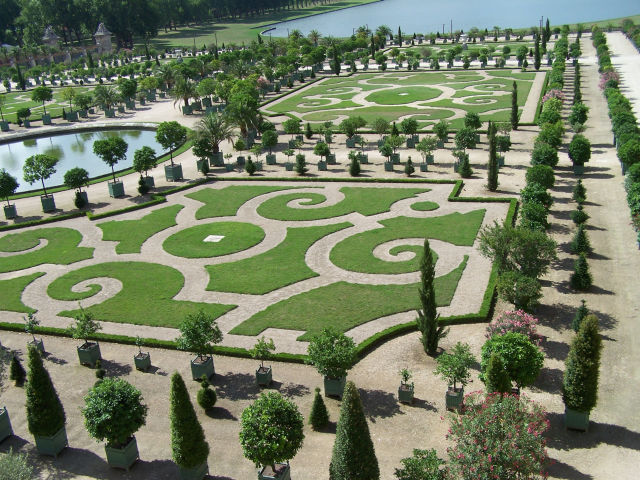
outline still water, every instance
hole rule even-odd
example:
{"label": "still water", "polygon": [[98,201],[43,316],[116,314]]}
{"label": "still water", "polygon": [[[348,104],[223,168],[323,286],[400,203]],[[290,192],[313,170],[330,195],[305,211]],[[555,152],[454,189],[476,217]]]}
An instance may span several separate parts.
{"label": "still water", "polygon": [[48,187],[62,185],[65,172],[74,167],[82,167],[88,171],[91,178],[111,173],[111,168],[93,153],[93,142],[97,140],[120,135],[128,144],[127,159],[114,165],[116,171],[131,167],[133,160],[134,152],[144,146],[149,146],[155,150],[158,155],[164,152],[162,147],[155,141],[155,131],[133,130],[108,130],[66,134],[26,140],[0,145],[0,167],[5,169],[18,180],[19,184],[18,192],[41,188],[41,182],[37,182],[32,185],[24,181],[22,167],[25,159],[36,154],[47,154],[57,158],[56,172],[44,183]]}
{"label": "still water", "polygon": [[473,27],[490,29],[494,26],[513,28],[526,28],[538,25],[541,17],[549,18],[552,25],[594,21],[640,14],[640,1],[636,0],[448,0],[384,0],[376,3],[281,23],[274,25],[276,29],[268,32],[272,35],[286,37],[289,30],[297,29],[306,35],[313,29],[318,30],[324,36],[346,37],[352,34],[354,29],[364,24],[373,30],[380,25],[388,25],[395,33],[400,25],[405,34],[417,33],[442,32],[443,28],[448,32],[453,20],[453,30],[467,30]]}

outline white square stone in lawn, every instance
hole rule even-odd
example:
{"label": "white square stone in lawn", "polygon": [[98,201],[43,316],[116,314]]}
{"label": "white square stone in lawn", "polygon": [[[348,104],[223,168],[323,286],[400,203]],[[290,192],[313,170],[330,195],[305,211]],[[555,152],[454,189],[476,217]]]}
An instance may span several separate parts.
{"label": "white square stone in lawn", "polygon": [[220,235],[208,235],[204,240],[204,242],[216,243],[222,241],[220,240],[224,239],[224,236]]}

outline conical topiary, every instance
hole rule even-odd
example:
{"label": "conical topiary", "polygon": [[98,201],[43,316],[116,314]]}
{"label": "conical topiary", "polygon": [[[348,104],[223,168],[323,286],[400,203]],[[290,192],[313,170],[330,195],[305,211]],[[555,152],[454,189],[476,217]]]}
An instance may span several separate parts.
{"label": "conical topiary", "polygon": [[349,172],[351,176],[355,177],[360,175],[361,171],[360,163],[355,155],[351,158],[351,162],[349,168]]}
{"label": "conical topiary", "polygon": [[585,228],[585,224],[579,224],[576,232],[570,244],[570,249],[571,253],[576,254],[583,254],[588,255],[591,251],[591,246]]}
{"label": "conical topiary", "polygon": [[581,179],[578,179],[578,181],[575,186],[572,192],[572,199],[578,203],[580,204],[584,202],[586,199],[586,189],[583,184]]}
{"label": "conical topiary", "polygon": [[28,371],[26,387],[26,408],[28,427],[29,431],[35,436],[44,437],[51,437],[64,427],[66,420],[65,412],[48,372],[44,366],[42,358],[37,349],[31,346],[28,349]]}
{"label": "conical topiary", "polygon": [[578,308],[574,317],[572,321],[572,327],[575,332],[579,332],[578,331],[584,319],[589,313],[585,300],[581,300],[581,304]]}
{"label": "conical topiary", "polygon": [[592,277],[590,273],[586,257],[584,254],[580,254],[576,260],[574,266],[574,272],[571,276],[570,281],[571,286],[575,289],[580,290],[587,290],[591,287],[592,283]]}
{"label": "conical topiary", "polygon": [[578,225],[585,223],[589,218],[589,215],[584,211],[583,206],[579,203],[576,210],[571,212],[570,216],[573,222]]}
{"label": "conical topiary", "polygon": [[473,171],[471,167],[468,155],[464,155],[460,161],[460,163],[457,171],[462,178],[471,178],[473,174]]}
{"label": "conical topiary", "polygon": [[206,462],[209,452],[209,446],[205,439],[202,427],[198,420],[183,379],[179,373],[175,372],[171,377],[170,406],[171,439],[173,460],[178,466],[187,469],[192,469]]}
{"label": "conical topiary", "polygon": [[380,478],[379,467],[358,391],[354,383],[349,380],[345,387],[336,433],[329,473],[329,480],[376,480]]}
{"label": "conical topiary", "polygon": [[495,353],[492,353],[484,376],[487,393],[499,392],[500,393],[507,393],[511,392],[511,381],[508,373],[500,356]]}
{"label": "conical topiary", "polygon": [[405,165],[404,170],[405,173],[408,177],[412,175],[415,171],[415,169],[412,162],[411,157],[409,157]]}
{"label": "conical topiary", "polygon": [[598,320],[596,316],[591,314],[584,319],[576,336],[571,344],[567,359],[563,382],[563,401],[568,408],[584,413],[588,413],[596,406],[597,400],[598,381],[602,340],[598,330]]}
{"label": "conical topiary", "polygon": [[26,373],[20,361],[16,355],[13,355],[10,366],[9,379],[13,381],[17,387],[18,386],[23,384],[26,374]]}
{"label": "conical topiary", "polygon": [[315,394],[309,419],[309,423],[312,426],[313,430],[321,430],[326,427],[329,421],[329,418],[326,406],[320,393],[320,388],[315,388]]}

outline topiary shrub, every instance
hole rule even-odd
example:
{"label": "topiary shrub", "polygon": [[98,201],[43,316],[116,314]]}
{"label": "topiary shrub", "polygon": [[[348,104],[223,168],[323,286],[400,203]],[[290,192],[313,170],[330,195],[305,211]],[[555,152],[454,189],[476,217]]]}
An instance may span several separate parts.
{"label": "topiary shrub", "polygon": [[412,457],[405,458],[401,460],[402,468],[395,468],[395,476],[397,480],[444,480],[444,472],[439,468],[446,463],[438,457],[435,449],[426,450],[414,449]]}
{"label": "topiary shrub", "polygon": [[497,392],[503,394],[511,392],[512,386],[509,375],[500,356],[496,353],[492,353],[488,362],[484,380],[486,393],[492,393]]}
{"label": "topiary shrub", "polygon": [[585,300],[581,300],[581,304],[578,308],[574,317],[571,324],[572,328],[577,333],[583,321],[589,313]]}
{"label": "topiary shrub", "polygon": [[514,382],[520,388],[533,384],[538,376],[544,360],[544,356],[537,346],[535,345],[523,334],[515,332],[509,332],[502,335],[496,335],[487,340],[483,346],[481,352],[482,357],[480,378],[484,382],[486,378],[486,373],[491,355],[495,353],[500,356],[509,375],[510,380]]}
{"label": "topiary shrub", "polygon": [[327,409],[321,394],[320,392],[320,388],[316,387],[315,392],[314,398],[309,419],[309,423],[312,427],[316,431],[324,429],[328,425],[329,417]]}
{"label": "topiary shrub", "polygon": [[543,164],[539,164],[528,168],[525,176],[527,184],[537,183],[546,189],[554,188],[555,181],[555,177],[553,169],[551,166]]}
{"label": "topiary shrub", "polygon": [[256,171],[256,166],[252,159],[249,157],[247,161],[245,167],[245,171],[250,175],[248,176],[253,176]]}
{"label": "topiary shrub", "polygon": [[409,177],[415,172],[415,169],[412,162],[411,157],[409,157],[405,165],[404,170],[404,172],[408,178]]}
{"label": "topiary shrub", "polygon": [[315,366],[318,372],[324,376],[335,379],[344,377],[357,359],[355,343],[352,338],[331,328],[324,328],[320,334],[314,336],[311,340],[308,347],[308,362]]}
{"label": "topiary shrub", "polygon": [[197,394],[197,402],[205,411],[209,410],[215,406],[217,399],[217,395],[215,391],[211,386],[204,374],[201,383],[201,388]]}
{"label": "topiary shrub", "polygon": [[24,382],[25,377],[26,373],[18,357],[14,354],[11,360],[9,372],[9,379],[13,381],[16,386],[21,386]]}
{"label": "topiary shrub", "polygon": [[589,218],[589,215],[585,212],[584,211],[583,207],[580,203],[575,210],[571,212],[570,216],[572,220],[576,225],[580,225],[585,223]]}
{"label": "topiary shrub", "polygon": [[532,202],[541,204],[548,210],[552,206],[553,202],[553,198],[543,185],[533,182],[535,183],[529,183],[520,191],[521,199],[522,203],[528,203]]}
{"label": "topiary shrub", "polygon": [[551,167],[555,167],[558,163],[559,160],[558,157],[557,149],[550,145],[544,142],[536,141],[533,148],[531,156],[531,164],[535,166],[536,165],[547,165]]}
{"label": "topiary shrub", "polygon": [[350,152],[349,155],[350,161],[349,172],[350,176],[355,177],[360,175],[361,171],[361,167],[357,157],[354,153],[355,152]]}
{"label": "topiary shrub", "polygon": [[508,271],[501,274],[498,279],[497,286],[497,291],[500,298],[514,305],[518,309],[531,312],[536,308],[542,295],[540,282],[536,278],[528,276],[518,271]]}
{"label": "topiary shrub", "polygon": [[543,204],[532,201],[521,204],[520,217],[519,226],[530,230],[536,230],[545,231],[549,225],[547,219],[548,211]]}
{"label": "topiary shrub", "polygon": [[581,179],[578,179],[578,180],[575,186],[572,191],[572,199],[578,203],[581,204],[585,202],[586,200],[586,188],[585,188]]}
{"label": "topiary shrub", "polygon": [[296,161],[295,170],[298,175],[302,176],[306,174],[308,170],[307,166],[306,165],[306,159],[304,155],[302,154],[297,154],[296,157]]}
{"label": "topiary shrub", "polygon": [[572,139],[568,147],[568,153],[569,157],[575,165],[584,165],[584,163],[588,162],[591,156],[591,145],[588,139],[584,136],[580,134],[576,134]]}
{"label": "topiary shrub", "polygon": [[579,225],[570,244],[570,249],[571,253],[576,254],[583,254],[588,255],[591,251],[591,247],[590,242],[587,235],[584,223]]}
{"label": "topiary shrub", "polygon": [[592,277],[590,273],[587,260],[585,254],[581,253],[574,263],[574,271],[570,278],[570,282],[571,286],[575,289],[584,291],[589,289],[592,285]]}

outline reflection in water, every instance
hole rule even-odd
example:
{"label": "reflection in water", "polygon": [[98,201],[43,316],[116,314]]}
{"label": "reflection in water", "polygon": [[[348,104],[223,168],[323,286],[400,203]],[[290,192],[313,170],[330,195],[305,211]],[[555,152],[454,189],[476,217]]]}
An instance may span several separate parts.
{"label": "reflection in water", "polygon": [[45,148],[44,148],[42,153],[46,154],[55,158],[59,160],[62,158],[63,154],[63,150],[61,146],[57,145],[51,145]]}
{"label": "reflection in water", "polygon": [[27,147],[32,147],[36,145],[37,141],[36,139],[28,139],[23,141],[23,145]]}

